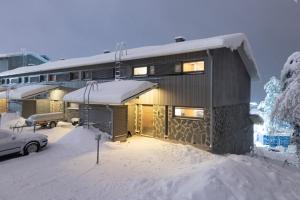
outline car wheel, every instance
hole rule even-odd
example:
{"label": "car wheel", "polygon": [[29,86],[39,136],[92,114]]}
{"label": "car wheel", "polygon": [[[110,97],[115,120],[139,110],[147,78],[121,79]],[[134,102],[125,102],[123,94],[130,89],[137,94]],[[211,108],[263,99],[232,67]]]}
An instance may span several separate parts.
{"label": "car wheel", "polygon": [[39,145],[35,142],[34,142],[27,144],[25,147],[24,151],[25,155],[27,155],[31,153],[38,152],[39,150]]}
{"label": "car wheel", "polygon": [[50,121],[49,128],[51,129],[55,127],[56,127],[56,122],[52,121],[51,123]]}

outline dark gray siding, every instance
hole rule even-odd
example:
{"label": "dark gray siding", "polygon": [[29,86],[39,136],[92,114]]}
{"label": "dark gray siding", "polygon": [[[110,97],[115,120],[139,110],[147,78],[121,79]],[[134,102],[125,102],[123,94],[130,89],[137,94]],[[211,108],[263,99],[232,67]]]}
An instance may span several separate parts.
{"label": "dark gray siding", "polygon": [[[89,116],[89,121],[95,123],[95,127],[97,127],[102,131],[110,134],[111,133],[110,128],[111,114],[109,110],[104,106],[98,105],[90,105]],[[85,112],[84,107],[81,103],[80,106],[80,117],[82,120],[86,120],[87,119],[86,110]]]}
{"label": "dark gray siding", "polygon": [[223,49],[214,50],[213,57],[213,99],[214,107],[227,105],[231,105],[245,103],[250,103],[250,96],[251,82],[250,77],[243,62],[240,57],[237,51],[232,51],[226,48],[221,48]]}
{"label": "dark gray siding", "polygon": [[9,111],[12,112],[20,112],[20,113],[22,117],[27,118],[30,116],[34,114],[36,114],[36,101],[34,100],[27,100],[17,101],[11,100],[9,103]]}
{"label": "dark gray siding", "polygon": [[147,104],[170,105],[182,106],[201,107],[207,107],[209,102],[208,78],[208,76],[205,72],[204,74],[183,75],[177,76],[171,76],[161,77],[157,79],[145,78],[142,80],[149,80],[158,83],[158,89],[156,89],[151,92],[141,96],[138,101],[139,104]]}

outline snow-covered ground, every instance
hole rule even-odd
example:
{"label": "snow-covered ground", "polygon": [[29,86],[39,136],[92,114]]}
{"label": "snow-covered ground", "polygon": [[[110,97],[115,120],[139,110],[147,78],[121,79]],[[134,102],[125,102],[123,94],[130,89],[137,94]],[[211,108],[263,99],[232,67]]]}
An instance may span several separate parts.
{"label": "snow-covered ground", "polygon": [[100,165],[96,165],[96,142],[94,138],[94,132],[81,128],[73,128],[70,124],[60,123],[58,127],[51,130],[47,129],[37,131],[49,136],[49,144],[48,148],[38,153],[23,157],[7,160],[0,162],[0,200],[49,199],[62,200],[70,199],[74,200],[97,199],[105,200],[124,199],[139,199],[143,200],[152,199],[235,199],[239,200],[272,199],[289,199],[294,200],[300,198],[300,170],[290,166],[282,167],[282,163],[278,164],[261,158],[246,156],[230,155],[224,156],[214,155],[188,145],[175,144],[155,139],[135,136],[122,143],[105,141],[101,142]]}

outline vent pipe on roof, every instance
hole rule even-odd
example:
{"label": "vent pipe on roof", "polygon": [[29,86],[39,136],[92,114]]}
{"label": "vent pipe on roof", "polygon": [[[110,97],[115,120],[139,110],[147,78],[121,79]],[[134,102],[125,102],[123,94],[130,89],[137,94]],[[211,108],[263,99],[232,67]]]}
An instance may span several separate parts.
{"label": "vent pipe on roof", "polygon": [[174,39],[176,43],[181,42],[183,42],[187,40],[182,36],[178,36],[174,38]]}
{"label": "vent pipe on roof", "polygon": [[104,54],[111,53],[111,51],[109,50],[104,50],[103,52]]}

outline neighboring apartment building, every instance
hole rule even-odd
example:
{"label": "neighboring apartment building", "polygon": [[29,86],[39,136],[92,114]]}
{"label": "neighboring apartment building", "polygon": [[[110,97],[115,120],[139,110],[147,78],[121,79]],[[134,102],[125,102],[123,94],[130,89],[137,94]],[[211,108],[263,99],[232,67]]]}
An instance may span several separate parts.
{"label": "neighboring apartment building", "polygon": [[1,72],[14,69],[20,67],[24,66],[28,66],[39,65],[45,63],[49,61],[49,59],[48,57],[44,55],[40,55],[32,52],[16,52],[18,53],[0,54],[0,72]]}
{"label": "neighboring apartment building", "polygon": [[[48,57],[44,55],[40,55],[32,52],[27,52],[23,51],[25,52],[20,52],[4,54],[0,54],[0,72],[2,72],[15,69],[19,67],[39,65],[45,63],[49,61]],[[5,112],[7,109],[6,100],[4,99],[0,99],[0,112]],[[3,79],[1,83],[2,85],[9,84],[11,84],[9,82],[5,83]],[[19,83],[21,81],[19,80],[15,80],[15,83]],[[5,88],[1,89],[0,90],[2,92]]]}
{"label": "neighboring apartment building", "polygon": [[[249,109],[251,86],[251,80],[259,80],[259,74],[247,39],[244,34],[233,34],[204,39],[187,41],[182,38],[177,38],[175,42],[170,44],[137,48],[124,50],[120,49],[116,52],[106,52],[100,55],[49,62],[36,67],[24,67],[0,73],[1,82],[6,86],[18,80],[20,84],[34,85],[38,83],[56,85],[66,88],[80,89],[65,95],[64,111],[68,118],[78,116],[85,121],[91,122],[102,130],[111,134],[114,140],[124,140],[129,132],[159,138],[165,138],[208,148],[217,153],[244,153],[249,151],[253,143],[253,127],[249,117]],[[91,91],[88,102],[84,95],[86,81],[94,80],[98,82]],[[62,94],[56,101],[63,102]],[[32,101],[38,99],[31,96]],[[45,94],[50,91],[44,90]]]}

